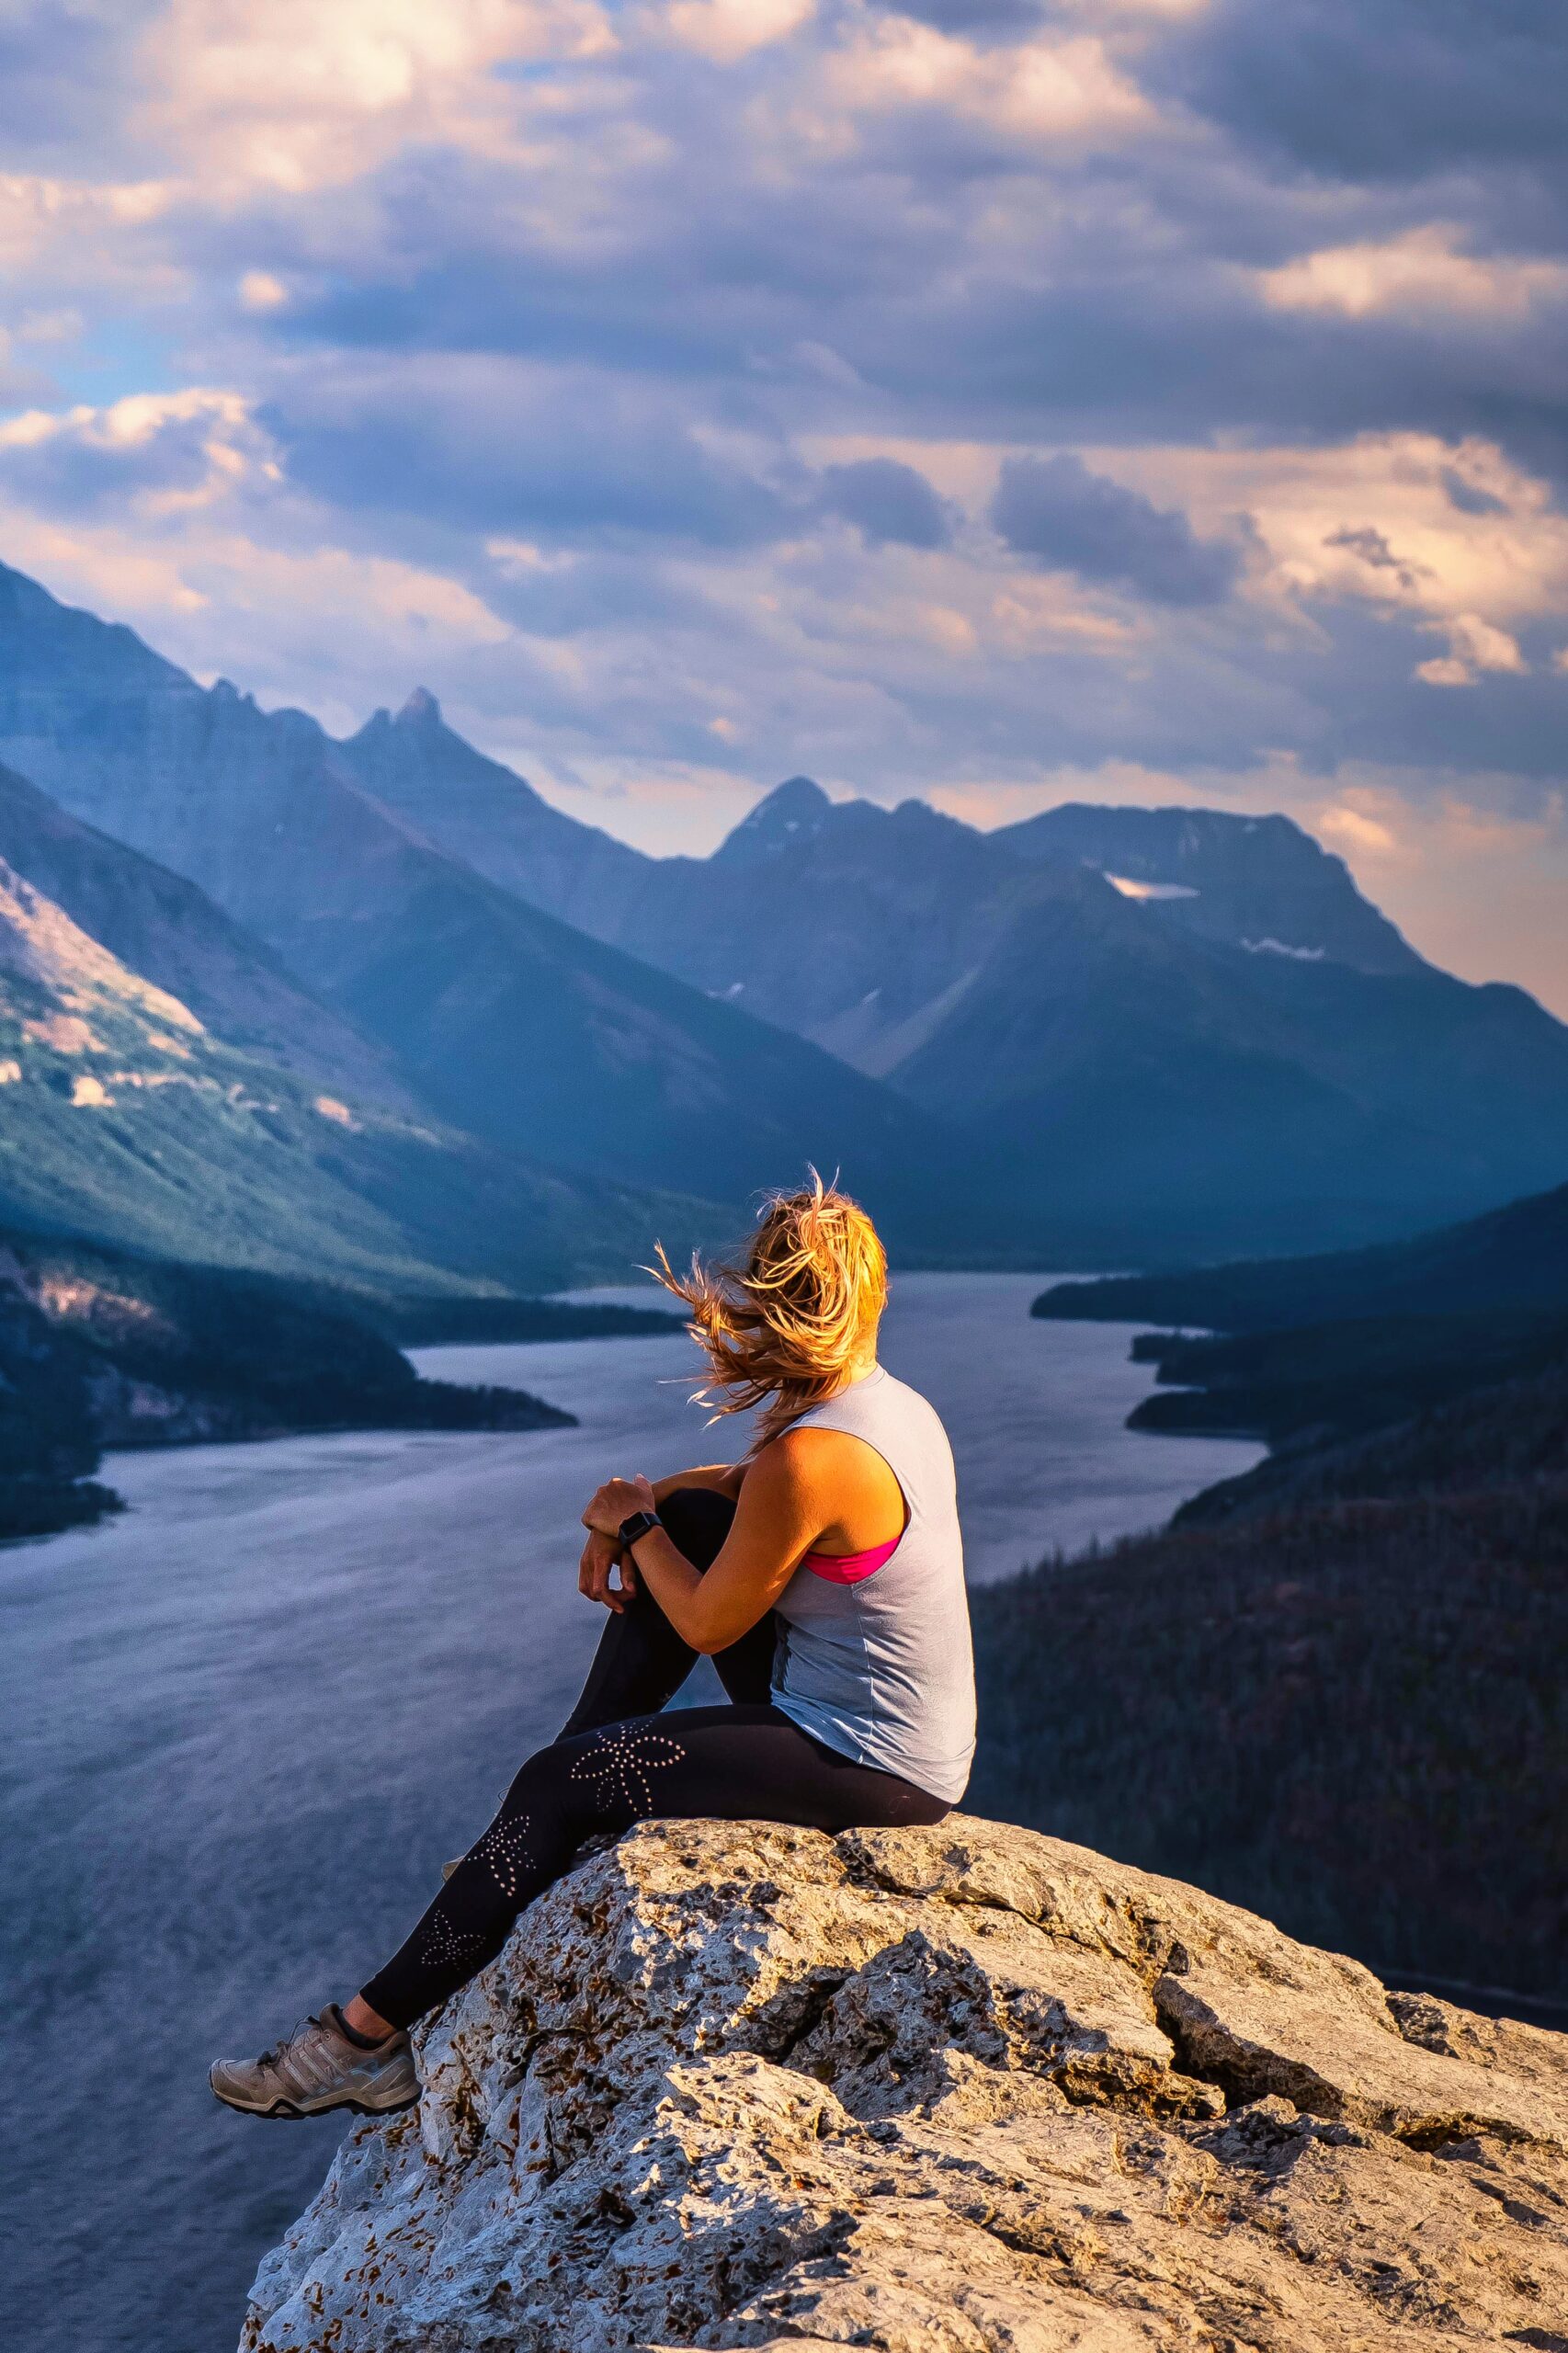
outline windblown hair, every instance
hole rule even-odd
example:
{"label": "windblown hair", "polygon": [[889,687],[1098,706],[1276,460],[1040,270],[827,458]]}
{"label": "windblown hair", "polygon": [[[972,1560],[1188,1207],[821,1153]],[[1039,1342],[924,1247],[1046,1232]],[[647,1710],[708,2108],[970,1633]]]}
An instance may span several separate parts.
{"label": "windblown hair", "polygon": [[887,1299],[885,1251],[869,1218],[858,1205],[812,1170],[810,1189],[768,1197],[742,1262],[708,1268],[694,1252],[688,1275],[677,1275],[659,1245],[656,1266],[648,1270],[691,1310],[687,1329],[710,1359],[711,1387],[697,1392],[697,1401],[713,1405],[715,1415],[738,1414],[766,1402],[753,1451],[844,1385],[850,1366],[875,1330]]}

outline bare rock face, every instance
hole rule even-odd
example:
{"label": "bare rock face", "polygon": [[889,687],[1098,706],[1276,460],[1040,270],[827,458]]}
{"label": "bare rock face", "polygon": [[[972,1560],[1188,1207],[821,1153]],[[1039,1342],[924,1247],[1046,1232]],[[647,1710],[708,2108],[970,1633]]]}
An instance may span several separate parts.
{"label": "bare rock face", "polygon": [[1295,1944],[1266,1922],[1195,1892],[1020,1829],[956,1815],[937,1829],[825,1836],[762,1824],[647,1824],[579,1865],[525,1916],[502,1956],[421,2033],[422,2107],[349,2135],[317,2200],[260,2270],[241,2345],[249,2353],[596,2353],[605,2348],[867,2347],[904,2353],[1447,2353],[1470,2344],[1568,2353],[1568,2038],[1471,2017],[1431,1997],[1388,1994],[1360,1964]]}

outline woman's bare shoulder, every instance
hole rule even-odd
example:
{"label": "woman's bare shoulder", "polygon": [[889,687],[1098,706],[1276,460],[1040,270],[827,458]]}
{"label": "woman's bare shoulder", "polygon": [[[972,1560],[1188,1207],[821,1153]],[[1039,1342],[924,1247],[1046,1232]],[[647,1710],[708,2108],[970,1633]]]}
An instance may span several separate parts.
{"label": "woman's bare shoulder", "polygon": [[755,1479],[770,1493],[829,1490],[841,1496],[847,1483],[879,1486],[892,1475],[881,1457],[867,1442],[849,1433],[814,1426],[787,1427],[760,1449],[746,1465],[747,1483]]}

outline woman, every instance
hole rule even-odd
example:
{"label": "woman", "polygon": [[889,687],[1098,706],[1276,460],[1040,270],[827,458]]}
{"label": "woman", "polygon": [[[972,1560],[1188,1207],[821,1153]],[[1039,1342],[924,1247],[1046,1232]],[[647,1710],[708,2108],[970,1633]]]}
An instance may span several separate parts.
{"label": "woman", "polygon": [[[611,1478],[588,1504],[579,1586],[611,1612],[582,1697],[558,1740],[524,1764],[490,1827],[457,1866],[403,1947],[347,2005],[327,2008],[256,2062],[218,2062],[210,2077],[219,2099],[251,2114],[290,2118],[336,2108],[380,2115],[412,2105],[420,2091],[407,2030],[498,1953],[518,1912],[563,1872],[585,1838],[651,1818],[767,1819],[825,1830],[937,1823],[964,1792],[974,1743],[973,1677],[952,1455],[933,1407],[877,1364],[875,1341],[886,1297],[886,1257],[869,1217],[818,1178],[811,1190],[769,1201],[742,1267],[676,1277],[660,1250],[660,1279],[687,1302],[725,1415],[762,1404],[756,1441],[741,1463],[690,1470],[661,1482]],[[660,1715],[700,1654],[712,1656],[730,1702]]]}

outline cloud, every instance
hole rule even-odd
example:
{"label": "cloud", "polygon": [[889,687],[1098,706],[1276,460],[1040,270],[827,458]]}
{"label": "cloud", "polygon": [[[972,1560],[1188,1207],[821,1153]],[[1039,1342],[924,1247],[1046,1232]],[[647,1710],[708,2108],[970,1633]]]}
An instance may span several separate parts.
{"label": "cloud", "polygon": [[1332,180],[1409,180],[1480,166],[1557,165],[1562,158],[1562,90],[1568,82],[1568,17],[1554,0],[1494,0],[1483,9],[1445,0],[1364,0],[1348,8],[1339,0],[1214,0],[1214,6],[1165,52],[1162,80],[1232,134]]}
{"label": "cloud", "polygon": [[162,0],[115,0],[112,6],[60,6],[55,0],[9,0],[0,28],[0,134],[9,161],[67,153],[77,142],[92,142],[100,152],[114,136],[117,116],[122,113],[128,63],[140,30]]}
{"label": "cloud", "polygon": [[1387,823],[1346,802],[1324,808],[1318,815],[1316,830],[1349,853],[1389,855],[1398,850],[1396,835]]}
{"label": "cloud", "polygon": [[349,365],[283,380],[261,414],[285,455],[291,479],[310,494],[347,510],[413,517],[452,530],[622,545],[644,540],[733,547],[780,535],[795,511],[766,469],[778,449],[701,430],[679,398],[586,370],[546,369],[519,360],[456,357],[407,358],[392,378],[372,365]]}
{"label": "cloud", "polygon": [[1335,313],[1353,318],[1396,312],[1461,312],[1487,317],[1520,314],[1538,301],[1568,297],[1568,266],[1560,262],[1506,257],[1478,259],[1460,252],[1454,229],[1434,224],[1415,229],[1384,243],[1367,242],[1321,249],[1256,275],[1263,300],[1277,309]]}
{"label": "cloud", "polygon": [[1449,656],[1433,658],[1417,665],[1414,675],[1427,684],[1443,687],[1467,687],[1475,685],[1483,672],[1522,675],[1529,668],[1516,640],[1507,632],[1498,629],[1473,613],[1456,614],[1447,625],[1450,649]]}
{"label": "cloud", "polygon": [[135,394],[101,408],[83,404],[59,415],[34,408],[0,422],[0,480],[9,492],[58,515],[78,516],[103,509],[134,507],[149,520],[226,498],[243,475],[272,467],[270,455],[240,394],[197,388],[168,395]]}
{"label": "cloud", "polygon": [[1014,551],[1071,572],[1088,582],[1126,589],[1162,604],[1177,606],[1213,603],[1227,595],[1240,572],[1240,553],[1233,544],[1198,539],[1185,513],[1159,508],[1150,499],[1104,476],[1091,473],[1076,455],[1061,454],[1051,458],[1011,457],[1004,462],[990,517],[1001,538]]}
{"label": "cloud", "polygon": [[252,269],[242,273],[238,288],[240,300],[244,309],[254,313],[265,313],[283,307],[289,301],[289,290],[285,282],[273,273],[258,269]]}
{"label": "cloud", "polygon": [[506,152],[512,112],[495,69],[527,61],[612,52],[617,41],[608,14],[593,0],[173,0],[152,18],[142,42],[143,87],[135,119],[143,135],[158,141],[213,193],[231,196],[247,188],[299,193],[338,185],[374,166],[407,141],[448,141]]}
{"label": "cloud", "polygon": [[973,39],[1026,31],[1038,27],[1046,12],[1045,0],[878,0],[889,12],[928,24],[946,33]]}
{"label": "cloud", "polygon": [[[1293,808],[1348,807],[1440,860],[1474,835],[1412,821],[1454,794],[1478,813],[1558,789],[1568,707],[1567,231],[1558,119],[1568,28],[1558,0],[16,0],[1,10],[0,551],[145,630],[182,658],[349,722],[426,676],[461,722],[594,813],[596,793],[695,844],[757,783],[801,767],[886,797],[1078,791],[1221,799],[1265,774]],[[1346,797],[1371,772],[1399,774],[1398,806]]]}
{"label": "cloud", "polygon": [[720,63],[729,63],[787,37],[812,17],[816,0],[671,0],[663,19],[675,39]]}
{"label": "cloud", "polygon": [[914,548],[933,549],[946,544],[951,533],[948,511],[926,478],[912,466],[889,458],[871,458],[827,467],[823,474],[823,502],[826,509],[858,528],[870,546],[894,541]]}
{"label": "cloud", "polygon": [[984,47],[904,15],[872,20],[829,59],[826,86],[831,97],[851,113],[914,108],[944,109],[1011,137],[1060,139],[1127,134],[1148,119],[1149,108],[1135,83],[1120,69],[1104,40],[1091,34],[1045,35],[1013,44]]}

